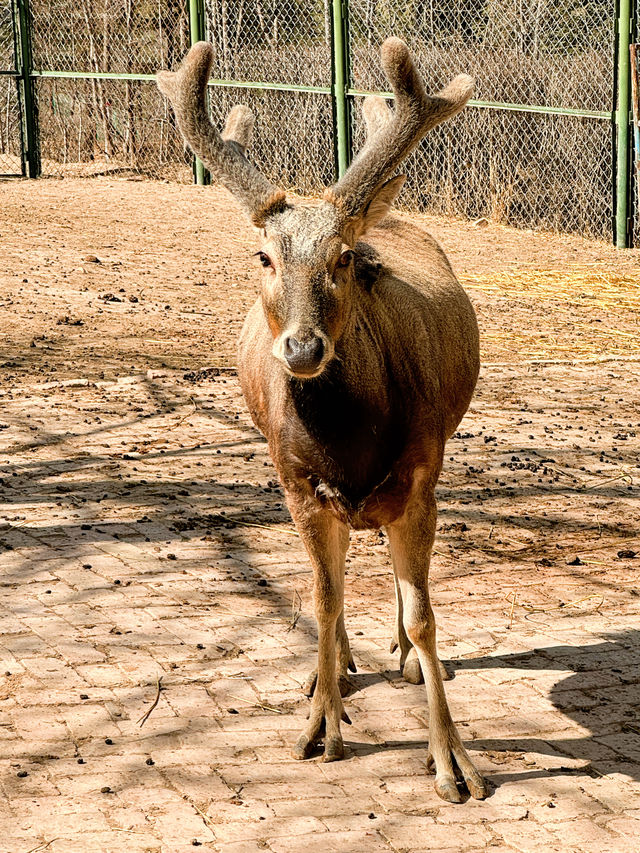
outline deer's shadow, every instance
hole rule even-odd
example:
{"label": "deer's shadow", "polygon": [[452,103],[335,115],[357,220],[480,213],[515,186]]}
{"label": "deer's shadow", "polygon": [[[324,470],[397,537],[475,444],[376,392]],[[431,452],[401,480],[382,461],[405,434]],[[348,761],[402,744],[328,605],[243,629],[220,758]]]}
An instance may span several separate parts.
{"label": "deer's shadow", "polygon": [[[537,671],[557,670],[563,674],[551,688],[547,697],[555,708],[581,728],[577,731],[569,724],[564,731],[547,735],[533,719],[531,735],[518,733],[526,729],[527,717],[535,718],[536,708],[521,708],[522,725],[515,736],[499,737],[475,736],[473,720],[459,730],[468,749],[477,752],[489,752],[499,759],[499,755],[533,753],[579,761],[578,765],[564,766],[559,762],[548,768],[526,767],[520,772],[512,772],[513,763],[499,774],[500,783],[524,777],[567,775],[578,773],[599,776],[612,772],[621,772],[640,782],[640,631],[631,629],[624,632],[608,635],[602,641],[583,646],[562,645],[533,649],[529,652],[499,655],[489,655],[468,659],[445,661],[446,669],[453,674],[464,671],[515,670],[522,672],[522,679],[531,682]],[[362,755],[389,750],[405,750],[428,746],[428,731],[423,740],[386,741],[379,744],[351,743],[353,754]],[[360,690],[381,679],[383,675],[359,674],[352,677],[355,690]],[[486,690],[508,691],[512,678]],[[500,716],[491,725],[492,731],[500,728]],[[475,728],[482,730],[482,720]]]}

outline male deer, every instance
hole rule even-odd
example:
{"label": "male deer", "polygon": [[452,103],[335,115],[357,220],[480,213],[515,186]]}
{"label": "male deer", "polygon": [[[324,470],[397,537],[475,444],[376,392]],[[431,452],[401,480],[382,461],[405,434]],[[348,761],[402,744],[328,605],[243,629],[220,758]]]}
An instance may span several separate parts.
{"label": "male deer", "polygon": [[461,74],[436,96],[428,96],[405,43],[390,37],[382,46],[382,64],[395,93],[395,110],[373,95],[364,101],[367,141],[344,176],[315,203],[291,202],[244,157],[253,126],[253,114],[244,106],[233,107],[221,136],[207,118],[206,93],[213,55],[210,44],[194,44],[177,73],[159,72],[158,87],[171,101],[181,133],[193,151],[237,199],[263,237],[258,259],[264,269],[262,293],[248,314],[239,342],[239,370],[242,388],[254,422],[266,437],[295,523],[313,565],[319,659],[309,687],[313,692],[309,721],[294,747],[295,758],[308,758],[323,739],[325,762],[344,757],[340,721],[347,721],[340,689],[353,662],[344,623],[344,566],[350,529],[387,529],[396,581],[397,610],[396,643],[400,645],[402,674],[414,683],[425,679],[429,711],[429,766],[435,765],[437,793],[446,801],[462,801],[455,777],[463,778],[472,797],[483,799],[488,790],[462,744],[448,709],[436,647],[434,618],[428,591],[428,571],[436,524],[435,486],[442,466],[444,447],[469,406],[479,370],[478,333],[474,310],[436,242],[425,244],[430,259],[424,269],[408,263],[390,268],[376,249],[359,241],[384,218],[403,184],[404,176],[389,178],[429,129],[460,111],[471,95],[473,79]]}

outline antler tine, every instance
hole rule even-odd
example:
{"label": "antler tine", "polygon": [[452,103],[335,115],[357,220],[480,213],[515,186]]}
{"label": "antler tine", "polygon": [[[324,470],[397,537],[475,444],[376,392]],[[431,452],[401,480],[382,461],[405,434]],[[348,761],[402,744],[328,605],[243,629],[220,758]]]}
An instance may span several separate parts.
{"label": "antler tine", "polygon": [[444,89],[435,96],[427,95],[420,75],[405,43],[393,36],[384,42],[381,49],[382,65],[394,92],[395,106],[388,119],[382,111],[378,98],[366,98],[364,108],[368,132],[367,141],[343,177],[325,192],[325,198],[338,206],[346,216],[354,216],[361,212],[380,183],[398,167],[430,129],[459,112],[471,96],[474,80],[467,75],[460,74]]}
{"label": "antler tine", "polygon": [[251,110],[243,105],[237,105],[232,108],[227,117],[225,128],[222,134],[222,140],[235,143],[241,150],[242,155],[250,144],[254,123],[254,116]]}
{"label": "antler tine", "polygon": [[362,110],[366,125],[367,131],[367,143],[372,138],[392,120],[393,114],[389,108],[384,98],[374,95],[369,95],[363,100]]}
{"label": "antler tine", "polygon": [[177,73],[162,71],[156,75],[158,88],[170,101],[174,110],[178,126],[185,140],[194,153],[205,163],[214,178],[225,186],[238,200],[256,227],[263,227],[266,219],[286,206],[285,193],[269,182],[244,156],[244,151],[249,142],[253,125],[253,115],[247,107],[235,106],[230,114],[222,137],[209,119],[206,108],[206,90],[213,60],[213,47],[205,42],[199,42],[191,48]]}

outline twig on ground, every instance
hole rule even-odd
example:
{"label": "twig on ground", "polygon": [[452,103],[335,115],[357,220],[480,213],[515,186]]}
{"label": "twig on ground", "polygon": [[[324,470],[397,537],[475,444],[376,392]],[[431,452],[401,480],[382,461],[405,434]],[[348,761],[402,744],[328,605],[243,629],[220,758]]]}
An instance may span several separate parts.
{"label": "twig on ground", "polygon": [[215,824],[213,820],[194,802],[192,798],[186,795],[183,795],[183,799],[190,804],[199,815],[202,819],[205,825],[212,835],[215,842],[217,838],[214,828]]}
{"label": "twig on ground", "polygon": [[290,623],[286,629],[287,633],[294,630],[300,617],[302,610],[302,600],[300,595],[297,590],[294,590],[294,595],[292,601],[292,614]]}
{"label": "twig on ground", "polygon": [[283,533],[289,535],[297,536],[299,535],[295,529],[287,528],[278,528],[272,525],[266,525],[254,522],[250,522],[243,519],[234,518],[233,523],[237,526],[248,526],[263,529],[278,534]]}
{"label": "twig on ground", "polygon": [[[518,590],[513,590],[512,595],[511,605],[508,629],[511,630],[513,622],[513,617],[514,609],[518,594]],[[508,595],[507,598],[508,600]]]}
{"label": "twig on ground", "polygon": [[138,724],[142,727],[153,711],[157,705],[159,701],[160,695],[162,689],[161,684],[163,676],[162,675],[157,678],[157,690],[155,698],[151,706],[142,716],[138,721]]}
{"label": "twig on ground", "polygon": [[230,698],[234,699],[248,705],[252,707],[258,707],[264,710],[270,711],[279,714],[284,713],[279,709],[275,708],[271,706],[266,705],[259,700],[255,701],[247,700],[235,695],[229,694]]}
{"label": "twig on ground", "polygon": [[[198,409],[197,403],[191,395],[189,398],[194,409],[169,426],[162,424],[157,425],[149,424],[147,428],[154,429],[161,429],[167,431],[171,431],[177,428],[186,420],[194,415]],[[161,439],[159,439],[146,446],[151,446]]]}
{"label": "twig on ground", "polygon": [[52,838],[51,840],[45,843],[44,842],[26,852],[29,853],[37,853],[37,851],[42,851],[49,847],[54,841],[59,840],[56,838]]}

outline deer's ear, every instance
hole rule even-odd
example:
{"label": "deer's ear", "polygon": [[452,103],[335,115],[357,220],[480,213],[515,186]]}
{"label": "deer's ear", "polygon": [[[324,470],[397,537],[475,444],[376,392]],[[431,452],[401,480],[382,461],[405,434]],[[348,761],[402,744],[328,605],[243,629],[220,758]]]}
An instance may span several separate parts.
{"label": "deer's ear", "polygon": [[382,184],[373,195],[359,216],[349,222],[345,235],[345,242],[353,246],[359,238],[376,226],[386,215],[399,193],[406,179],[406,175],[400,175]]}

